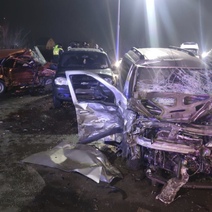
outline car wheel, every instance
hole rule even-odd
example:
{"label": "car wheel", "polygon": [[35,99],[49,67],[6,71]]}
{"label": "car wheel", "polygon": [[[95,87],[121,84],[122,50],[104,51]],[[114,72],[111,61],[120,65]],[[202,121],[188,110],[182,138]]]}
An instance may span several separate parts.
{"label": "car wheel", "polygon": [[60,100],[53,96],[53,104],[55,108],[60,108],[62,106],[62,102]]}
{"label": "car wheel", "polygon": [[0,95],[4,93],[5,93],[6,89],[5,84],[3,80],[0,80]]}

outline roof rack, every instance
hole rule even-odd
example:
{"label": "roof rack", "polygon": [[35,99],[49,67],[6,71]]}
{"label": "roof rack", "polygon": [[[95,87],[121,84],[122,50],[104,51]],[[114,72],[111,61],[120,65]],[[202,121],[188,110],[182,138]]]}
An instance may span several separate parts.
{"label": "roof rack", "polygon": [[181,47],[173,46],[169,46],[169,48],[181,51],[189,54],[190,55],[195,57],[196,55],[192,52],[188,50],[180,48]]}
{"label": "roof rack", "polygon": [[144,55],[137,49],[139,48],[134,47],[133,46],[131,50],[136,53],[139,57],[141,59],[145,59]]}
{"label": "roof rack", "polygon": [[83,42],[77,41],[74,41],[70,42],[70,43],[67,48],[67,50],[70,50],[72,48],[88,48],[99,49],[100,51],[104,51],[103,48],[99,47],[99,45],[95,43],[96,44],[92,44],[88,42],[84,41]]}

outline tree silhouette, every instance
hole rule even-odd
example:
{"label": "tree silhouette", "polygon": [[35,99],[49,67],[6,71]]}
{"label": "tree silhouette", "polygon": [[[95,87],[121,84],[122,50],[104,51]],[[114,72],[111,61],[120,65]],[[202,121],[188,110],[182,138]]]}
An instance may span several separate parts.
{"label": "tree silhouette", "polygon": [[25,32],[24,29],[20,28],[16,28],[10,27],[10,25],[4,18],[3,20],[0,24],[0,48],[3,49],[10,49],[19,48],[23,48],[27,47],[28,43],[28,35],[31,33],[29,32]]}

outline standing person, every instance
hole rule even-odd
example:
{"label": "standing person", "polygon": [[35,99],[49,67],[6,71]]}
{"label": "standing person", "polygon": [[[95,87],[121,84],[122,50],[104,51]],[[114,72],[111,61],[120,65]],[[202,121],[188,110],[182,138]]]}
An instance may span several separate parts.
{"label": "standing person", "polygon": [[59,43],[55,45],[53,49],[53,63],[58,63],[59,59],[59,57],[64,51],[61,44],[60,45]]}

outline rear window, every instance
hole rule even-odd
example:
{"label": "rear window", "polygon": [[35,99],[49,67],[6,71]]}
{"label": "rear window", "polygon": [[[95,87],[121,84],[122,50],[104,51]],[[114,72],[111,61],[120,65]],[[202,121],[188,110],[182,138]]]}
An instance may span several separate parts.
{"label": "rear window", "polygon": [[106,55],[102,53],[92,52],[70,52],[67,54],[63,54],[59,65],[60,68],[71,69],[102,69],[109,68],[109,63],[108,59]]}

